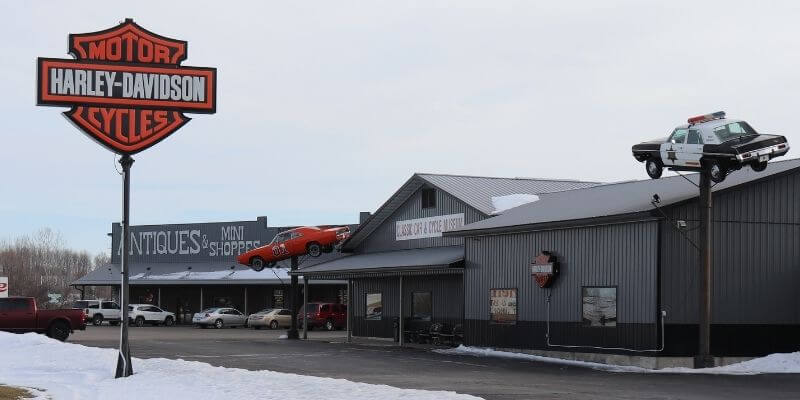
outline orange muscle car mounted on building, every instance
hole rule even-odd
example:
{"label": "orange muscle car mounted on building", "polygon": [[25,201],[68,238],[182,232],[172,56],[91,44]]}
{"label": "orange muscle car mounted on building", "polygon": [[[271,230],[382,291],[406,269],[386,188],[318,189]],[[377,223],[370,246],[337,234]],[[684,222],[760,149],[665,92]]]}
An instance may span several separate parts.
{"label": "orange muscle car mounted on building", "polygon": [[238,256],[237,261],[241,264],[247,265],[256,271],[261,271],[267,266],[274,267],[277,262],[296,256],[308,254],[313,257],[318,257],[324,252],[331,252],[337,244],[349,237],[350,232],[348,227],[321,228],[317,227],[299,227],[279,233],[269,244],[249,251]]}

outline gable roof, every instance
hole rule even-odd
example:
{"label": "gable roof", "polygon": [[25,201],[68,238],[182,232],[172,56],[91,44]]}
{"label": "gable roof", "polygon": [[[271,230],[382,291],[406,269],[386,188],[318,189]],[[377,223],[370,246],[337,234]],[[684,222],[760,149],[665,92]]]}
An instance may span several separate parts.
{"label": "gable roof", "polygon": [[[562,224],[590,219],[652,212],[654,208],[651,202],[654,194],[659,194],[661,207],[689,200],[699,196],[699,191],[696,185],[699,179],[699,173],[680,176],[615,183],[568,191],[540,195],[540,200],[511,209],[498,216],[466,225],[456,230],[446,232],[444,236],[466,236],[482,234],[509,232],[530,229],[543,224]],[[800,158],[769,163],[767,169],[762,172],[756,172],[749,168],[744,168],[729,175],[726,180],[712,187],[712,192],[719,192],[736,186],[753,182],[781,174],[800,170]]]}
{"label": "gable roof", "polygon": [[400,207],[420,188],[424,186],[432,186],[454,197],[488,217],[494,210],[491,199],[493,197],[515,194],[537,194],[561,191],[596,186],[599,182],[585,182],[573,180],[540,179],[532,178],[507,178],[421,173],[415,173],[382,205],[365,221],[356,228],[342,247],[345,250],[353,250],[368,236]]}

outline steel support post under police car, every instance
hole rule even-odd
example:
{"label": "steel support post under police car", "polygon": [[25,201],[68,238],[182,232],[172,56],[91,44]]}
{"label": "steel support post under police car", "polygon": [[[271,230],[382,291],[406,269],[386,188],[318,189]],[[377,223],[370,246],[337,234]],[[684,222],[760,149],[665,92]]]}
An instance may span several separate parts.
{"label": "steel support post under police car", "polygon": [[116,369],[115,378],[127,377],[133,374],[128,336],[128,329],[129,323],[128,316],[129,312],[128,308],[129,298],[129,262],[130,240],[130,168],[134,161],[129,155],[123,155],[119,162],[122,166],[123,184],[123,210],[122,233],[121,281],[120,294],[120,306],[121,310],[120,321],[120,339],[119,354]]}
{"label": "steel support post under police car", "polygon": [[[289,297],[290,303],[290,308],[292,313],[291,318],[291,326],[287,334],[287,339],[299,339],[299,335],[297,323],[297,317],[299,310],[297,298],[297,292],[299,287],[298,282],[298,276],[295,274],[291,274],[290,289]],[[299,265],[297,256],[291,256],[291,265],[290,270],[293,272],[297,270]],[[306,315],[304,313],[304,320],[306,319]]]}
{"label": "steel support post under police car", "polygon": [[694,361],[695,368],[706,368],[714,366],[714,359],[710,352],[710,340],[711,310],[712,260],[712,199],[710,175],[710,170],[707,166],[700,171],[700,184],[701,240],[701,256],[698,300],[699,308],[698,318],[699,328],[698,352]]}

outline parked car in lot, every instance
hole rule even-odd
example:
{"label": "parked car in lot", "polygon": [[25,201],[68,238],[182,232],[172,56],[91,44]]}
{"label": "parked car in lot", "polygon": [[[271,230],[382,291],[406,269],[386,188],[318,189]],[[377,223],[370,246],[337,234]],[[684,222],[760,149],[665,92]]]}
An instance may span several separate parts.
{"label": "parked car in lot", "polygon": [[89,321],[91,321],[93,325],[97,326],[101,325],[103,321],[108,321],[110,325],[117,325],[120,321],[121,317],[120,308],[118,304],[112,301],[92,300],[80,300],[73,303],[73,308],[80,309],[85,312]]}
{"label": "parked car in lot", "polygon": [[74,330],[82,330],[86,328],[84,311],[77,309],[44,310],[38,309],[35,298],[27,297],[10,297],[8,298],[0,298],[0,330],[4,331],[21,333],[28,332],[44,333],[50,337],[64,342]]}
{"label": "parked car in lot", "polygon": [[244,253],[237,257],[237,262],[249,266],[256,271],[261,271],[267,266],[274,267],[278,261],[284,260],[296,256],[308,254],[313,257],[318,257],[323,253],[331,253],[335,246],[345,240],[350,234],[349,227],[324,228],[309,226],[304,226],[285,231],[276,235],[270,243]]}
{"label": "parked car in lot", "polygon": [[201,328],[206,328],[210,326],[220,329],[226,326],[234,327],[241,326],[246,326],[247,322],[247,317],[239,311],[233,308],[223,307],[215,307],[213,308],[209,308],[193,315],[192,323]]}
{"label": "parked car in lot", "polygon": [[131,304],[129,307],[129,320],[131,324],[140,327],[144,326],[147,323],[157,326],[162,324],[166,326],[172,326],[175,322],[175,314],[171,312],[165,311],[155,306],[148,304]]}
{"label": "parked car in lot", "polygon": [[248,326],[253,327],[256,329],[260,329],[263,327],[268,327],[271,329],[278,329],[282,327],[291,327],[291,311],[287,309],[266,309],[250,315],[248,318]]}
{"label": "parked car in lot", "polygon": [[300,312],[297,317],[298,323],[298,328],[303,328],[303,318],[308,318],[308,329],[321,328],[331,331],[344,328],[346,324],[347,309],[345,305],[334,303],[308,303],[306,306],[306,314]]}
{"label": "parked car in lot", "polygon": [[710,114],[689,118],[686,124],[676,127],[667,138],[642,143],[632,146],[632,153],[637,161],[644,162],[646,171],[651,178],[658,179],[665,168],[677,171],[690,171],[697,170],[708,166],[711,179],[718,183],[724,180],[728,173],[748,165],[755,171],[759,172],[766,169],[768,161],[773,158],[785,155],[790,150],[785,136],[760,134],[745,121],[733,119],[726,119],[725,113],[721,111]]}

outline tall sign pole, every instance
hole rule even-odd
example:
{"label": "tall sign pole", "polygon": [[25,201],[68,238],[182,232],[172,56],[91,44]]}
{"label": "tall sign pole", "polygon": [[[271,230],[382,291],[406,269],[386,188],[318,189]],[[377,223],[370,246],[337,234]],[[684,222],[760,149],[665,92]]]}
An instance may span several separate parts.
{"label": "tall sign pole", "polygon": [[130,227],[130,168],[134,161],[130,156],[156,145],[190,121],[183,112],[213,114],[216,110],[216,68],[181,66],[187,56],[187,42],[158,35],[141,27],[130,19],[126,19],[117,26],[96,32],[69,35],[68,52],[74,59],[37,58],[37,106],[67,106],[71,109],[63,113],[78,129],[107,149],[121,156],[120,162],[123,170],[123,200],[121,276],[120,296],[121,308],[120,348],[115,377],[129,377],[133,372],[128,335]]}
{"label": "tall sign pole", "polygon": [[121,303],[121,325],[119,354],[117,362],[115,377],[117,378],[131,376],[133,373],[128,337],[129,317],[128,319],[129,311],[128,307],[129,301],[129,276],[130,216],[130,169],[134,161],[129,155],[124,155],[119,161],[122,167],[123,185],[123,208],[122,231],[121,279],[120,301]]}
{"label": "tall sign pole", "polygon": [[[289,294],[290,306],[292,313],[291,322],[291,326],[287,334],[287,339],[299,339],[299,333],[297,325],[297,316],[299,311],[297,295],[299,288],[297,275],[291,273],[290,280],[290,292]],[[293,272],[299,269],[298,256],[292,256],[291,259],[290,270]],[[305,322],[307,318],[306,311],[304,308],[303,313],[303,318]]]}
{"label": "tall sign pole", "polygon": [[712,314],[711,301],[712,267],[712,199],[710,173],[709,167],[703,167],[700,172],[700,182],[699,186],[700,192],[700,210],[702,223],[700,232],[701,236],[701,256],[698,301],[699,306],[698,315],[699,329],[698,352],[694,362],[695,368],[706,368],[714,366],[714,359],[710,352],[710,329]]}

